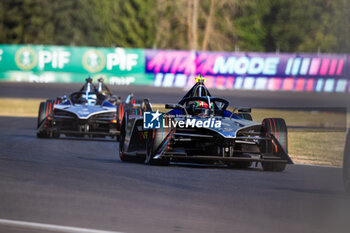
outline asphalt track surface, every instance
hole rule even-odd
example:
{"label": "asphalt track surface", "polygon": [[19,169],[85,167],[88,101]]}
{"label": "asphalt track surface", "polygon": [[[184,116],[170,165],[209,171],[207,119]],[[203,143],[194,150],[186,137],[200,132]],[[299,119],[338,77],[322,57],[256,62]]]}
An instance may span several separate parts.
{"label": "asphalt track surface", "polygon": [[[118,143],[110,141],[54,139],[37,139],[35,135],[36,118],[0,117],[0,219],[6,219],[39,223],[123,232],[148,232],[152,233],[177,232],[313,232],[350,232],[350,197],[345,194],[343,189],[340,168],[291,165],[284,173],[263,172],[259,167],[242,170],[236,170],[218,166],[208,166],[188,164],[172,164],[166,167],[151,166],[121,162],[118,157]],[[350,109],[350,94],[318,93],[242,91],[212,90],[212,94],[229,100],[232,105],[268,108],[285,108],[346,107]],[[83,84],[54,84],[0,83],[0,97],[27,98],[53,98],[76,91]],[[124,98],[131,92],[138,98],[148,97],[155,103],[176,102],[186,93],[186,89],[133,86],[109,87],[116,94]],[[16,227],[0,224],[0,232],[12,233],[47,232],[23,227]]]}
{"label": "asphalt track surface", "polygon": [[[278,91],[274,92],[264,91],[224,90],[210,90],[213,96],[222,97],[228,100],[231,106],[242,106],[264,108],[346,108],[350,112],[350,93],[330,93],[284,92]],[[39,83],[14,83],[0,82],[0,97],[27,98],[42,98],[40,99],[53,98],[69,94],[80,89],[82,83],[67,84]],[[113,93],[125,99],[129,93],[133,93],[136,98],[142,99],[146,97],[153,103],[177,103],[188,89],[176,88],[166,88],[146,86],[108,86]]]}
{"label": "asphalt track surface", "polygon": [[[132,233],[203,232],[230,232],[259,233],[268,232],[333,233],[350,232],[350,197],[344,193],[341,176],[342,168],[290,165],[283,173],[263,172],[259,167],[243,170],[228,169],[220,166],[206,166],[178,164],[163,167],[121,162],[117,156],[118,143],[111,141],[53,139],[37,139],[35,135],[36,118],[0,117],[0,219],[6,219],[22,221]],[[0,232],[12,233],[45,232],[0,224]]]}

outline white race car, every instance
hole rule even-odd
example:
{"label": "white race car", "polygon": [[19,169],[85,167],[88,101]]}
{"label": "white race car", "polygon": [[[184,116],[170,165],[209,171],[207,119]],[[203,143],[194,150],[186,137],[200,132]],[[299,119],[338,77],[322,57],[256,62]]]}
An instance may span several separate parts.
{"label": "white race car", "polygon": [[111,95],[111,94],[107,87],[103,84],[103,80],[99,80],[98,89],[92,83],[92,79],[88,78],[80,91],[72,93],[69,97],[59,97],[55,100],[48,100],[40,103],[37,128],[37,137],[42,138],[57,138],[62,134],[69,136],[75,136],[79,137],[83,136],[88,137],[104,137],[109,136],[113,138],[119,135],[118,125],[119,124],[117,108],[121,103],[120,98]]}

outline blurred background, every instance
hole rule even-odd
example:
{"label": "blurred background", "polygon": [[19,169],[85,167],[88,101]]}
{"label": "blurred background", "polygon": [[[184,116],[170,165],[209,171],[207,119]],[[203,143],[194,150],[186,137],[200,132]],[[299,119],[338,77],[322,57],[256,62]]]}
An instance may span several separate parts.
{"label": "blurred background", "polygon": [[350,4],[348,0],[310,0],[306,1],[282,0],[182,0],[175,1],[167,0],[73,0],[62,0],[58,1],[50,0],[1,0],[0,5],[0,43],[13,44],[30,44],[63,45],[144,48],[224,51],[299,52],[346,53],[350,51]]}
{"label": "blurred background", "polygon": [[[127,232],[282,232],[349,232],[349,219],[350,199],[345,197],[341,175],[345,145],[347,132],[350,127],[350,0],[0,0],[0,218]],[[168,167],[153,167],[121,162],[118,157],[119,143],[106,141],[78,140],[40,140],[35,137],[39,106],[41,102],[78,91],[87,77],[92,77],[95,83],[101,77],[113,93],[124,99],[132,92],[136,99],[149,98],[155,109],[164,110],[164,103],[177,103],[195,81],[194,76],[202,74],[212,95],[227,99],[230,103],[229,109],[238,106],[252,107],[253,120],[260,123],[265,118],[284,118],[288,127],[288,153],[296,164],[290,167],[283,173],[260,172],[260,167],[241,170],[202,166],[172,165]],[[17,232],[10,229],[0,221],[0,232]]]}
{"label": "blurred background", "polygon": [[208,78],[208,88],[245,90],[282,91],[350,92],[350,61],[348,53],[350,49],[350,3],[346,0],[314,0],[306,1],[280,0],[181,0],[177,1],[163,0],[63,0],[59,1],[47,0],[1,0],[0,8],[0,81],[48,83],[62,83],[83,82],[86,77],[104,77],[106,82],[113,85],[131,85],[129,84],[169,87],[187,87],[193,85],[193,76],[200,73]]}

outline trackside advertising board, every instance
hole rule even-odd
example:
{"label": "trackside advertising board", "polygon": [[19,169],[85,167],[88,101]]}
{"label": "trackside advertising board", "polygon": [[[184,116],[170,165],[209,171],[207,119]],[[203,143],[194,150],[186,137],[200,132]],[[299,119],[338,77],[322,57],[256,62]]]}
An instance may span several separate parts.
{"label": "trackside advertising board", "polygon": [[0,45],[0,80],[8,81],[31,82],[83,82],[89,76],[96,78],[104,77],[106,82],[110,84],[121,85],[128,85],[132,84],[145,85],[153,85],[153,75],[144,72],[145,62],[145,49],[104,48],[84,47],[51,46],[17,45]]}
{"label": "trackside advertising board", "polygon": [[199,52],[163,50],[146,50],[146,72],[154,74],[155,78],[154,82],[156,86],[174,86],[181,87],[186,85],[190,86],[194,83],[193,74],[201,74],[207,78],[206,84],[209,88],[230,89],[263,90],[307,91],[328,92],[350,92],[350,72],[349,56],[345,54],[308,54],[268,53],[210,52]]}
{"label": "trackside advertising board", "polygon": [[193,85],[195,76],[200,73],[207,78],[206,84],[209,88],[282,91],[348,92],[350,92],[350,55],[346,54],[266,53],[216,52],[167,50],[88,47],[24,45],[0,45],[0,81],[25,82],[83,82],[89,75],[93,78],[104,77],[106,83],[112,85],[152,85],[162,87],[185,87]]}

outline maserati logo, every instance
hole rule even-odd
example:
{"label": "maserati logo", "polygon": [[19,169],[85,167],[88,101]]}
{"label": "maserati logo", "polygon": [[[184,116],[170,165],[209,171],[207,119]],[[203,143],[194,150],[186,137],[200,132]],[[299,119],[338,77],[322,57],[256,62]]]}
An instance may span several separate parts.
{"label": "maserati logo", "polygon": [[94,73],[99,72],[105,67],[106,63],[105,57],[103,53],[95,49],[91,49],[91,50],[86,51],[82,58],[82,64],[85,69],[89,72]]}
{"label": "maserati logo", "polygon": [[29,70],[33,68],[37,65],[38,58],[36,53],[32,48],[28,47],[21,47],[16,53],[15,58],[15,62],[18,68],[19,68],[23,70]]}

